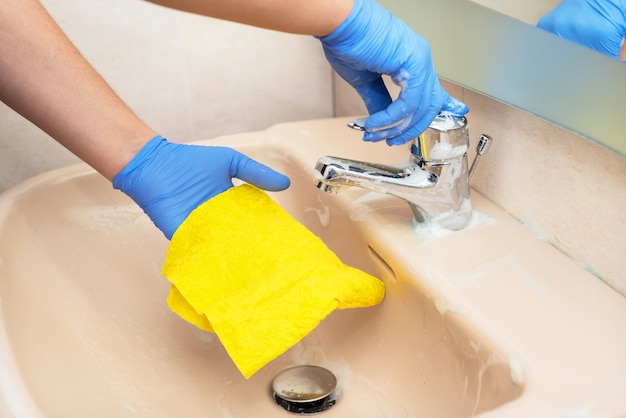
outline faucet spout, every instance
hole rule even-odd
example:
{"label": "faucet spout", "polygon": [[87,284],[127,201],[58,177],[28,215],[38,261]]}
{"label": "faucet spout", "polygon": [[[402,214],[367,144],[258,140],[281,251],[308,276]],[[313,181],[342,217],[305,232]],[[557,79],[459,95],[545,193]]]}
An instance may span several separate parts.
{"label": "faucet spout", "polygon": [[[330,156],[320,158],[316,164],[313,177],[315,185],[321,190],[332,193],[338,193],[349,187],[357,187],[372,191],[391,195],[405,200],[410,207],[417,223],[433,223],[454,230],[462,229],[469,223],[472,211],[470,198],[469,175],[467,156],[469,141],[466,118],[460,116],[447,114],[442,111],[424,134],[412,141],[408,161],[402,165],[396,166],[365,162]],[[362,129],[362,119],[350,122],[349,126]],[[491,138],[483,134],[485,138],[484,146],[485,152]]]}
{"label": "faucet spout", "polygon": [[[403,165],[394,166],[365,162],[329,156],[318,159],[313,175],[315,184],[320,190],[331,193],[338,193],[350,187],[356,187],[397,197],[406,201],[413,212],[416,222],[421,223],[437,222],[450,229],[460,229],[468,222],[471,209],[469,202],[469,186],[465,187],[450,183],[446,177],[450,168],[443,165],[432,165],[424,169],[419,166],[416,159],[412,158]],[[464,167],[462,166],[454,167],[454,171],[467,174],[467,163]]]}
{"label": "faucet spout", "polygon": [[319,159],[314,169],[314,180],[317,187],[322,190],[333,193],[337,193],[348,187],[353,186],[396,196],[402,198],[411,193],[413,189],[425,189],[434,187],[437,181],[437,176],[433,173],[421,170],[418,166],[408,166],[404,167],[370,163],[337,157],[327,156]]}

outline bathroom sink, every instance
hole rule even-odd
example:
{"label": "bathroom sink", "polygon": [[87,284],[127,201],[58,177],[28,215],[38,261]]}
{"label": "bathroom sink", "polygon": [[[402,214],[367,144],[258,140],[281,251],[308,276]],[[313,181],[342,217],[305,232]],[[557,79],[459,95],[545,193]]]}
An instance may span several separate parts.
{"label": "bathroom sink", "polygon": [[264,131],[199,141],[203,144],[232,146],[290,176],[293,186],[270,196],[321,238],[346,263],[371,273],[386,283],[386,299],[376,307],[333,312],[307,337],[247,380],[237,370],[217,338],[190,325],[171,312],[165,303],[170,285],[160,272],[168,242],[137,206],[86,165],[76,165],[35,177],[2,194],[0,205],[0,416],[99,417],[262,417],[292,416],[275,403],[270,389],[273,378],[288,367],[307,363],[328,369],[338,378],[338,402],[319,416],[402,417],[537,416],[554,416],[556,412],[599,411],[610,417],[625,413],[626,383],[626,304],[623,298],[473,191],[475,212],[469,228],[456,232],[415,227],[409,206],[395,198],[354,189],[335,196],[318,191],[313,184],[310,172],[319,156],[331,154],[384,163],[399,163],[405,158],[406,148],[359,142],[358,135],[346,130],[343,118],[282,124]]}

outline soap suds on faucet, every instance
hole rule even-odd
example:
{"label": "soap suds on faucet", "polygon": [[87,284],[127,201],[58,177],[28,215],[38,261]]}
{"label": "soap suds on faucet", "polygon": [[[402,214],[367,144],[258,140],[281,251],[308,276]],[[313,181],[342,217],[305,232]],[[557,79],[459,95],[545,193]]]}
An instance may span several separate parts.
{"label": "soap suds on faucet", "polygon": [[[454,231],[440,225],[437,222],[421,223],[414,222],[413,229],[417,236],[419,236],[422,240],[417,247],[437,239],[445,237],[457,231]],[[470,220],[468,224],[464,229],[464,230],[492,225],[496,222],[493,218],[481,212],[472,209]]]}
{"label": "soap suds on faucet", "polygon": [[428,152],[429,159],[441,160],[454,158],[458,156],[461,156],[468,151],[468,145],[462,145],[454,147],[450,143],[444,142],[438,142],[431,147]]}

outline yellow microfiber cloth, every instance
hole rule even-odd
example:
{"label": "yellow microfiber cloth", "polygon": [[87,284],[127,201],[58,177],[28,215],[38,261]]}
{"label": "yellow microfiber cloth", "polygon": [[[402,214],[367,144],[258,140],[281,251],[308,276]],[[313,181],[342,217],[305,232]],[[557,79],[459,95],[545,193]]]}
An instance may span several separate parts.
{"label": "yellow microfiber cloth", "polygon": [[335,309],[365,307],[377,304],[384,298],[384,284],[379,279],[346,265],[314,234],[293,218],[263,191],[246,184],[230,189],[206,202],[194,210],[173,235],[166,256],[162,273],[172,284],[168,302],[171,309],[187,321],[206,331],[215,332],[241,373],[247,378],[301,340]]}

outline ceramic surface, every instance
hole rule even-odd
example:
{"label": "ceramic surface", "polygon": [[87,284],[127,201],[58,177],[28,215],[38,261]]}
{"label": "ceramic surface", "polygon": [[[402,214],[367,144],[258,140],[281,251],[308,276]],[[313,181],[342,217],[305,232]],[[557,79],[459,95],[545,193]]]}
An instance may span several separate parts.
{"label": "ceramic surface", "polygon": [[469,228],[458,232],[416,228],[408,205],[395,198],[354,189],[333,196],[313,187],[311,172],[317,158],[327,154],[384,163],[401,163],[408,155],[406,148],[361,143],[357,133],[346,130],[344,118],[277,125],[265,131],[223,137],[199,143],[231,146],[291,176],[291,189],[271,196],[327,243],[345,262],[379,277],[387,285],[386,299],[377,307],[333,312],[306,338],[248,380],[241,376],[214,335],[202,332],[175,316],[166,305],[169,283],[159,274],[168,242],[133,203],[87,166],[78,165],[44,174],[5,192],[0,199],[0,415],[11,417],[125,416],[134,417],[263,417],[292,416],[275,405],[270,392],[272,377],[294,364],[317,364],[337,375],[340,394],[336,405],[321,416],[335,417],[439,417],[618,416],[626,414],[626,300],[474,191],[474,216]]}

